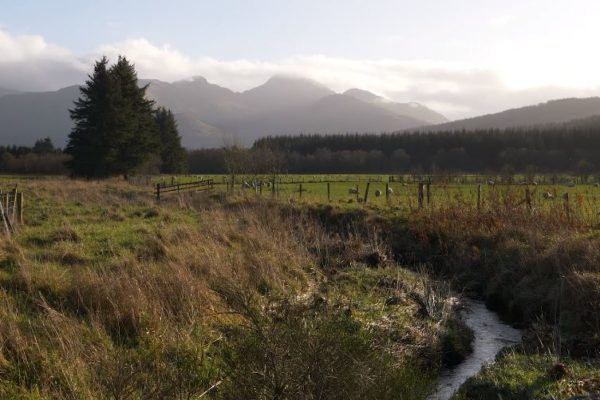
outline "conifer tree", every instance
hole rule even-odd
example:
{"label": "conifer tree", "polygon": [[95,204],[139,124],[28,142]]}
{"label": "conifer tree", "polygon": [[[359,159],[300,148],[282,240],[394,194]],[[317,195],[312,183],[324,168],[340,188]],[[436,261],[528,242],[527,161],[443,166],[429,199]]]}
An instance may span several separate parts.
{"label": "conifer tree", "polygon": [[160,135],[161,148],[160,155],[162,163],[161,166],[161,173],[173,174],[186,172],[187,168],[187,155],[184,148],[181,145],[181,141],[174,116],[172,112],[160,106],[155,113],[155,119]]}
{"label": "conifer tree", "polygon": [[74,175],[88,177],[102,177],[110,174],[109,164],[110,160],[108,156],[110,152],[108,138],[113,129],[114,101],[114,82],[108,70],[108,59],[104,57],[95,64],[93,73],[86,82],[86,85],[80,88],[81,96],[75,103],[75,108],[69,111],[75,125],[70,134],[66,152],[71,155],[71,159],[67,164]]}
{"label": "conifer tree", "polygon": [[125,57],[119,57],[118,62],[109,69],[107,60],[104,56],[94,67],[94,72],[84,86],[80,88],[81,96],[75,103],[75,108],[69,112],[76,125],[70,134],[66,151],[72,158],[68,165],[74,175],[88,177],[103,177],[134,172],[160,151],[160,138],[153,110],[154,102],[145,98],[146,86],[139,88],[136,71]]}
{"label": "conifer tree", "polygon": [[160,137],[154,117],[154,101],[146,99],[146,92],[148,85],[142,87],[138,86],[137,74],[133,65],[124,57],[120,56],[117,63],[109,71],[116,84],[115,109],[119,112],[115,113],[115,128],[111,135],[113,143],[112,164],[112,172],[116,174],[125,174],[133,172],[160,151]]}

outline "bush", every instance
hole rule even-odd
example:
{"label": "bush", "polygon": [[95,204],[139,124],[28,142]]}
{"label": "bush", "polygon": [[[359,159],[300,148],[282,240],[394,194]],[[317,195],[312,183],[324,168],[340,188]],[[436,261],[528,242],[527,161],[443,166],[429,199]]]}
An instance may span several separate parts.
{"label": "bush", "polygon": [[422,373],[418,366],[397,365],[393,357],[373,346],[374,340],[357,321],[337,310],[332,309],[324,303],[311,302],[311,306],[294,304],[284,301],[260,308],[256,300],[230,291],[227,295],[229,301],[248,322],[244,325],[224,328],[227,339],[222,355],[227,378],[222,394],[225,399],[255,399],[259,398],[282,399],[413,399],[422,397],[427,393],[431,381]]}

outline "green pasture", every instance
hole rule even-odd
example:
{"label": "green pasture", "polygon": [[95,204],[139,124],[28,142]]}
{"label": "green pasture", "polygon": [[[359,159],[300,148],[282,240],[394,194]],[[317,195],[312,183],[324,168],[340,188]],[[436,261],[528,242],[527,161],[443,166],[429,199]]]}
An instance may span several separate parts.
{"label": "green pasture", "polygon": [[[152,178],[152,185],[159,183],[167,185],[190,182],[201,179],[213,179],[215,191],[226,192],[230,194],[259,196],[287,201],[341,205],[345,207],[368,206],[390,208],[402,212],[411,212],[419,209],[419,182],[428,182],[428,178],[409,175],[399,176],[379,175],[347,174],[345,175],[243,175],[235,176],[235,182],[232,189],[231,176],[219,175],[159,176]],[[513,176],[510,183],[504,183],[496,176],[471,175],[453,176],[449,179],[435,178],[430,185],[424,184],[422,206],[423,210],[457,206],[473,209],[479,206],[484,210],[499,208],[507,209],[523,207],[577,215],[594,224],[600,223],[600,188],[591,180],[585,183],[578,183],[578,178],[565,176],[557,177],[536,177],[527,181],[524,176]],[[386,197],[386,188],[392,189]]]}

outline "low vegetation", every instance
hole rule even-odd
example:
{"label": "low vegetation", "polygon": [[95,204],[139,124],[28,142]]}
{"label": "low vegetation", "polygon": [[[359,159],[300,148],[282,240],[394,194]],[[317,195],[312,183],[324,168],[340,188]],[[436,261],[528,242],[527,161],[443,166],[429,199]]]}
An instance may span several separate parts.
{"label": "low vegetation", "polygon": [[[579,214],[568,214],[561,208],[526,208],[498,198],[494,206],[479,210],[454,201],[413,213],[393,207],[343,207],[312,202],[286,201],[245,194],[225,196],[221,192],[173,194],[156,203],[149,188],[115,180],[88,182],[53,178],[19,181],[27,197],[26,223],[14,237],[0,245],[0,397],[41,399],[58,398],[136,398],[424,399],[430,391],[441,368],[459,363],[470,351],[471,334],[457,317],[455,293],[482,298],[505,318],[526,329],[523,347],[503,354],[498,362],[470,380],[457,396],[461,399],[484,399],[495,391],[514,399],[558,398],[597,390],[600,300],[599,264],[600,256],[597,231]],[[552,381],[548,371],[563,365],[568,373]]]}
{"label": "low vegetation", "polygon": [[251,398],[424,399],[444,363],[465,356],[465,344],[455,335],[457,322],[447,286],[426,275],[399,268],[375,230],[369,237],[355,236],[351,226],[334,234],[313,213],[271,202],[237,199],[223,201],[198,195],[174,196],[157,205],[148,191],[116,181],[94,182],[47,179],[19,183],[27,196],[26,223],[13,238],[1,241],[0,253],[0,397],[37,399],[106,398],[122,399],[203,398],[228,399]]}
{"label": "low vegetation", "polygon": [[591,396],[600,391],[600,366],[597,361],[563,360],[558,362],[555,357],[547,355],[529,354],[513,350],[501,355],[495,364],[485,367],[480,374],[468,380],[452,400],[479,400],[496,398],[520,400],[537,399],[548,399],[587,398],[583,396]]}

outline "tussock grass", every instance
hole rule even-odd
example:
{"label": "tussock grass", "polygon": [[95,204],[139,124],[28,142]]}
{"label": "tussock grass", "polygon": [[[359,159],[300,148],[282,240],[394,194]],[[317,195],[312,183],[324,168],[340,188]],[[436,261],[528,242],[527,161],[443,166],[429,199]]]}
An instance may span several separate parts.
{"label": "tussock grass", "polygon": [[[151,399],[232,398],[424,398],[441,363],[440,345],[450,314],[415,317],[420,306],[413,298],[426,298],[425,282],[413,273],[399,270],[377,231],[365,233],[349,224],[339,235],[332,232],[312,213],[270,202],[234,199],[223,202],[193,194],[170,197],[157,206],[149,193],[118,181],[90,182],[51,179],[27,182],[22,189],[27,194],[26,224],[15,237],[0,244],[0,398],[70,399],[75,398]],[[393,278],[399,281],[393,292],[376,282]],[[390,296],[402,297],[402,301],[393,305],[385,303]]]}
{"label": "tussock grass", "polygon": [[486,367],[476,376],[470,379],[453,398],[453,400],[479,400],[495,398],[522,400],[547,399],[563,399],[594,394],[600,392],[600,367],[597,362],[589,362],[567,359],[557,363],[556,358],[548,355],[533,355],[514,350],[502,354],[496,363]]}

